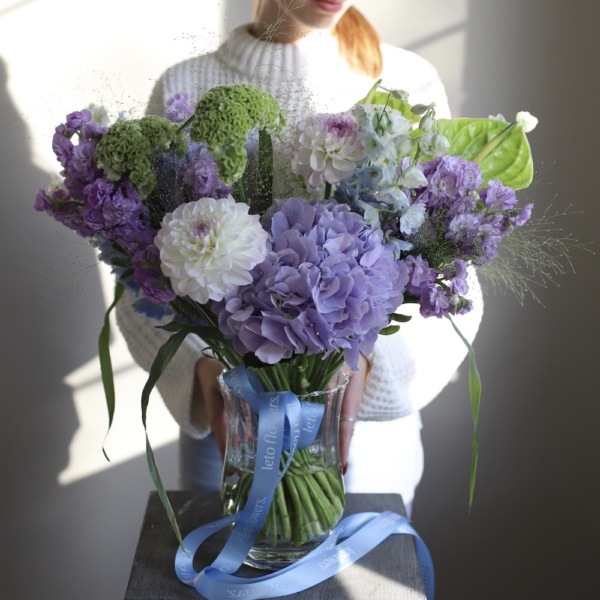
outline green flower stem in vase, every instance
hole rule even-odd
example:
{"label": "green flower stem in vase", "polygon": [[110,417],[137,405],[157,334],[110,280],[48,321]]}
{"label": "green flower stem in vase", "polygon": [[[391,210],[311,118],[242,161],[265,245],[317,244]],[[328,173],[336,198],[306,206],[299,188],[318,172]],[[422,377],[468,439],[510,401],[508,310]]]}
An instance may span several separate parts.
{"label": "green flower stem in vase", "polygon": [[[262,569],[277,569],[296,561],[322,542],[342,518],[344,507],[344,490],[339,453],[338,433],[340,408],[348,377],[340,373],[328,389],[315,391],[299,397],[301,401],[322,404],[323,415],[313,440],[308,446],[296,450],[284,475],[276,487],[266,520],[250,551],[246,563]],[[240,390],[231,390],[221,377],[220,383],[225,402],[228,425],[228,435],[221,490],[221,500],[224,514],[236,513],[244,508],[253,482],[256,459],[258,416],[250,409]],[[279,463],[281,471],[289,460],[289,451],[283,450]]]}

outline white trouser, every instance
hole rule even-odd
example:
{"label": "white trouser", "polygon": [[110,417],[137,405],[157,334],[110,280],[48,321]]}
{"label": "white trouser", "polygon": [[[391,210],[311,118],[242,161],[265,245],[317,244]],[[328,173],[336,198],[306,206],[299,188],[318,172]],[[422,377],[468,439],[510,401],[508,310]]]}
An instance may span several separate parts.
{"label": "white trouser", "polygon": [[346,491],[352,493],[396,493],[401,495],[409,513],[412,506],[416,488],[422,476],[424,465],[420,414],[417,412],[400,419],[385,421],[356,421],[349,455],[348,468],[345,478]]}

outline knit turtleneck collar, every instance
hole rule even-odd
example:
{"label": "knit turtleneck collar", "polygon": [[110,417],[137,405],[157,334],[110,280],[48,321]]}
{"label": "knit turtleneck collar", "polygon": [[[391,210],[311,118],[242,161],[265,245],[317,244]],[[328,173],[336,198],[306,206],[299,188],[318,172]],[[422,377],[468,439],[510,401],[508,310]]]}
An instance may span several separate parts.
{"label": "knit turtleneck collar", "polygon": [[235,29],[221,46],[218,51],[221,58],[232,68],[249,76],[253,76],[261,79],[265,76],[273,76],[274,70],[289,74],[295,77],[304,77],[309,76],[315,71],[322,72],[326,69],[347,70],[349,65],[339,56],[336,38],[327,31],[316,30],[292,43],[284,43],[268,42],[255,37],[249,31],[250,25],[244,25]]}

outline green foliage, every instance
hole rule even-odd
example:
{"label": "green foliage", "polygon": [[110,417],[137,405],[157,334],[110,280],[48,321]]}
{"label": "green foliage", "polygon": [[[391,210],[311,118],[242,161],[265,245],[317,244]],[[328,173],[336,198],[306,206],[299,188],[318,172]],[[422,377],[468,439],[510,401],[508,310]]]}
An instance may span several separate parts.
{"label": "green foliage", "polygon": [[478,461],[478,422],[482,389],[481,380],[476,363],[474,349],[458,328],[451,317],[446,315],[455,331],[465,345],[467,349],[469,357],[469,386],[473,424],[472,451],[472,458],[469,493],[469,509],[472,505],[474,494]]}

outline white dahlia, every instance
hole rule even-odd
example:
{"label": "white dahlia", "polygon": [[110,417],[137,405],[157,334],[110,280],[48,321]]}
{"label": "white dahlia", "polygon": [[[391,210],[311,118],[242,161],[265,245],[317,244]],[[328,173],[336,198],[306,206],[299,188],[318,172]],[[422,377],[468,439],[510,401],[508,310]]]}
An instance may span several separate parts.
{"label": "white dahlia", "polygon": [[234,202],[232,196],[219,200],[204,198],[183,204],[163,218],[161,228],[155,238],[155,244],[159,248],[162,272],[170,279],[174,291],[181,296],[186,295],[202,304],[210,300],[218,301],[235,288],[252,282],[251,270],[266,257],[268,234],[260,225],[258,215],[248,215],[248,204]]}

